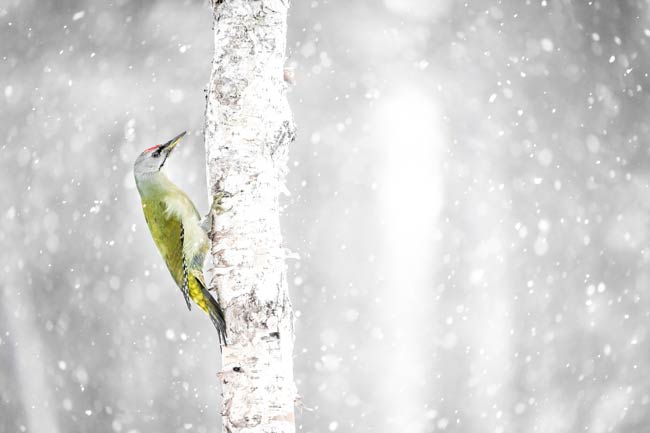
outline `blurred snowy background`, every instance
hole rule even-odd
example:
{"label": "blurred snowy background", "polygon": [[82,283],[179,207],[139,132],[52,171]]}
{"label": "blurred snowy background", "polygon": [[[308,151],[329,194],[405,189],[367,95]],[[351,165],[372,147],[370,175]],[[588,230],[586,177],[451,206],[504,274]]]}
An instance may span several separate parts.
{"label": "blurred snowy background", "polygon": [[[647,1],[452,0],[295,0],[290,14],[289,63],[295,63],[297,82],[289,94],[300,132],[293,146],[284,224],[287,246],[303,257],[288,264],[293,303],[298,312],[295,371],[304,406],[297,414],[301,432],[650,432],[650,111],[650,8]],[[4,0],[0,4],[0,301],[0,432],[212,432],[219,431],[218,347],[215,331],[204,315],[188,312],[147,231],[132,178],[132,164],[139,151],[187,129],[191,132],[166,170],[192,196],[203,213],[207,208],[202,135],[205,85],[209,75],[212,48],[211,13],[205,1],[64,1]]]}

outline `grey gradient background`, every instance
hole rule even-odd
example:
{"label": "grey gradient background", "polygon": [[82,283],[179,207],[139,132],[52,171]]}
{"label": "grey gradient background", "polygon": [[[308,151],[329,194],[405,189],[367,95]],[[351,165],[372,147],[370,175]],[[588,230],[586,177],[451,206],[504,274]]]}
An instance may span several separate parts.
{"label": "grey gradient background", "polygon": [[[646,1],[488,0],[294,0],[289,19],[289,63],[295,67],[297,84],[288,93],[300,131],[292,148],[283,226],[287,246],[302,258],[288,263],[292,298],[298,314],[294,372],[303,403],[297,411],[300,432],[593,432],[647,433],[650,429],[650,146],[650,9]],[[186,189],[201,211],[207,210],[202,134],[205,86],[210,70],[212,39],[210,8],[203,1],[66,1],[2,0],[0,10],[0,432],[219,432],[218,341],[209,320],[197,312],[188,313],[147,232],[130,171],[139,151],[187,129],[190,133],[167,168],[170,177]]]}

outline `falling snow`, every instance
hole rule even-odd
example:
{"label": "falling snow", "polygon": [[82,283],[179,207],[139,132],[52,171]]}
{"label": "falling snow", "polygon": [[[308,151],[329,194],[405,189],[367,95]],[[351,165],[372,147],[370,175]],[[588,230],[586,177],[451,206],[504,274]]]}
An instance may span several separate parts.
{"label": "falling snow", "polygon": [[[295,375],[300,395],[299,432],[633,432],[650,431],[650,171],[649,132],[650,11],[645,1],[607,2],[396,0],[341,2],[312,0],[291,4],[288,63],[296,83],[288,92],[300,132],[292,148],[283,226],[287,247],[301,258],[288,260],[288,274],[296,317]],[[165,170],[190,195],[201,213],[207,210],[203,139],[204,92],[211,66],[212,18],[206,2],[94,2],[84,5],[14,1],[0,7],[0,112],[2,201],[0,319],[0,431],[210,432],[219,430],[219,348],[211,324],[196,311],[188,312],[148,234],[130,169],[140,151],[188,129],[189,136]]]}

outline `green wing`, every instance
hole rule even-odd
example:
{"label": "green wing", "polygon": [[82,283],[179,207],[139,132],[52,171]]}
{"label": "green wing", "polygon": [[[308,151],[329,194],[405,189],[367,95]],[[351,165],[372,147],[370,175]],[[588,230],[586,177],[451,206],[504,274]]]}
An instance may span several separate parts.
{"label": "green wing", "polygon": [[181,223],[181,249],[182,271],[182,276],[183,280],[181,285],[179,285],[185,299],[189,311],[191,311],[190,295],[189,291],[188,270],[188,264],[185,256],[183,252],[183,248],[185,239],[185,230],[183,224]]}
{"label": "green wing", "polygon": [[188,309],[191,309],[186,262],[183,256],[183,244],[184,230],[180,218],[167,214],[165,203],[161,200],[143,200],[142,204],[145,217],[153,238],[174,280],[184,296]]}

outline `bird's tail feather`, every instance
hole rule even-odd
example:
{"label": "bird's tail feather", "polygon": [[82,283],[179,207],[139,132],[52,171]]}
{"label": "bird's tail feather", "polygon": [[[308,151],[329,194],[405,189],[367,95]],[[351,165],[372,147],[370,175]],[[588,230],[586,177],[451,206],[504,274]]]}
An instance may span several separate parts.
{"label": "bird's tail feather", "polygon": [[197,279],[203,295],[207,302],[206,302],[208,309],[208,313],[218,333],[220,344],[227,346],[227,340],[226,325],[224,313],[220,305],[219,304],[208,290],[200,279]]}

